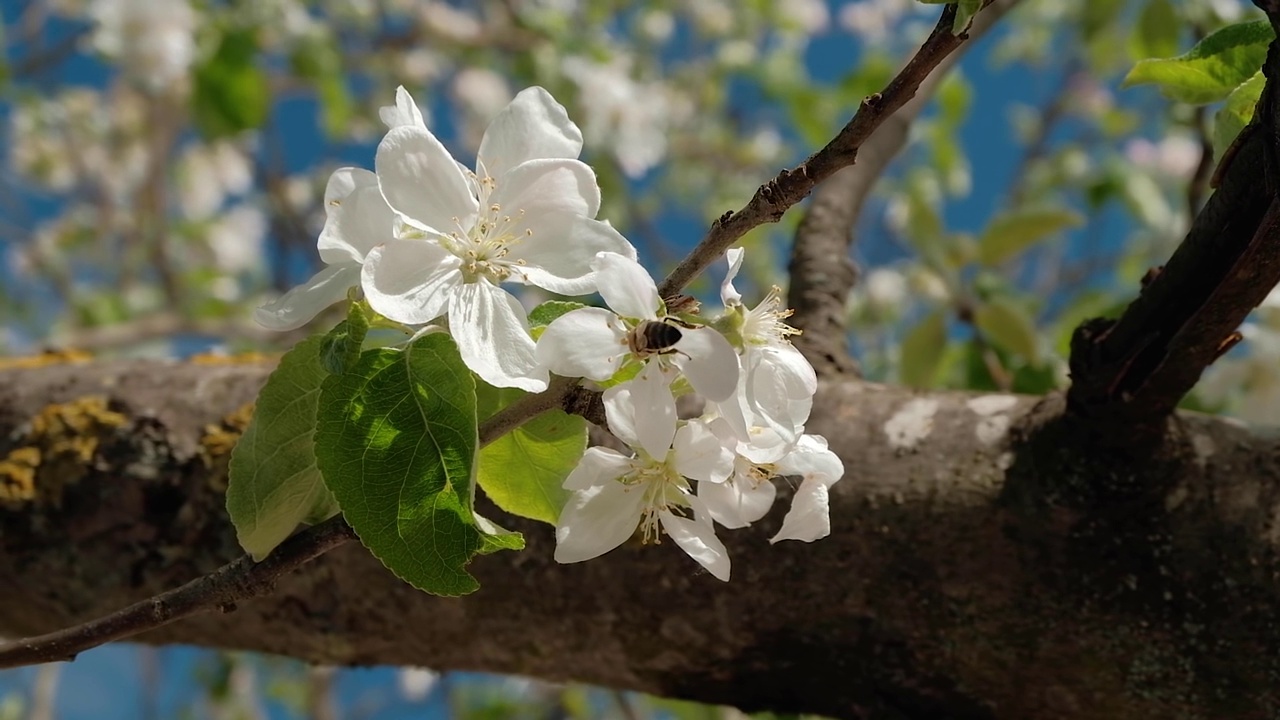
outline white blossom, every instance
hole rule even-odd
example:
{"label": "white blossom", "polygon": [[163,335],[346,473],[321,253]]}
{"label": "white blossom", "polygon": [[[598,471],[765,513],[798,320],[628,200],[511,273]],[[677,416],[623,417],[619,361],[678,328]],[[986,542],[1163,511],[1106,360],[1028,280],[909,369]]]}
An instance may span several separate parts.
{"label": "white blossom", "polygon": [[797,331],[784,322],[791,312],[781,307],[781,290],[775,286],[757,306],[747,310],[732,282],[742,266],[744,252],[740,247],[728,250],[730,267],[721,287],[721,298],[727,310],[726,319],[734,326],[740,344],[742,373],[738,392],[726,402],[715,398],[717,410],[731,425],[741,438],[746,439],[754,417],[761,426],[770,428],[787,442],[793,442],[799,435],[808,417],[817,387],[816,373],[806,359],[787,339]]}
{"label": "white blossom", "polygon": [[93,0],[88,12],[96,24],[92,39],[94,47],[109,57],[118,58],[125,70],[155,88],[168,86],[185,75],[195,56],[194,33],[197,17],[187,0],[170,0],[163,2],[148,0]]}
{"label": "white blossom", "polygon": [[670,385],[677,371],[686,375],[694,390],[711,400],[726,401],[737,387],[738,359],[730,343],[716,330],[704,327],[669,326],[679,338],[668,348],[647,348],[643,340],[648,323],[666,322],[665,308],[652,278],[634,259],[603,251],[591,262],[599,281],[599,292],[612,311],[600,308],[581,308],[566,313],[549,324],[537,343],[537,360],[558,375],[606,381],[630,362],[643,365],[637,376],[623,385],[632,387],[637,396],[645,399],[643,413],[671,420],[666,432],[640,432],[640,444],[658,457],[671,442],[676,413]]}
{"label": "white blossom", "polygon": [[506,282],[533,284],[556,293],[578,295],[596,291],[596,272],[589,264],[598,252],[607,251],[634,259],[636,250],[606,222],[594,219],[601,201],[593,170],[578,160],[582,136],[565,111],[544,89],[536,87],[523,90],[490,124],[480,144],[475,173],[460,166],[430,131],[418,125],[402,125],[389,131],[377,150],[376,171],[382,195],[400,220],[397,234],[370,251],[363,265],[362,286],[373,309],[394,321],[412,325],[426,324],[447,313],[452,334],[468,367],[492,385],[538,391],[547,387],[547,371],[536,362],[526,315],[518,300],[499,285]]}
{"label": "white blossom", "polygon": [[359,168],[340,168],[331,175],[325,193],[326,220],[317,242],[321,260],[327,265],[305,283],[291,290],[280,298],[257,309],[255,319],[264,326],[276,330],[291,330],[306,324],[325,308],[345,298],[350,288],[360,283],[362,267],[374,246],[392,239],[395,216],[383,198],[376,174]]}
{"label": "white blossom", "polygon": [[637,425],[646,421],[635,410],[640,401],[627,388],[615,387],[605,394],[605,407],[611,431],[639,452],[629,457],[608,448],[590,447],[563,485],[573,493],[558,519],[555,559],[563,564],[593,559],[621,545],[639,529],[644,543],[657,543],[663,533],[720,580],[727,581],[730,575],[730,561],[722,543],[717,539],[709,514],[691,488],[690,479],[707,483],[724,482],[732,469],[732,459],[718,438],[700,421],[684,425],[675,434],[673,447],[656,458],[644,450],[635,434]]}

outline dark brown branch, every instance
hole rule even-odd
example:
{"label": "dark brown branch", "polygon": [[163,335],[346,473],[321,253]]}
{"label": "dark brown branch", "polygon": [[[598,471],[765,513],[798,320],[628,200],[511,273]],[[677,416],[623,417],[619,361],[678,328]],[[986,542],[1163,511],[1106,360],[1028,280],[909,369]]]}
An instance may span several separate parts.
{"label": "dark brown branch", "polygon": [[857,153],[857,162],[838,171],[818,186],[796,233],[789,265],[790,279],[787,302],[794,311],[789,323],[803,332],[792,340],[822,376],[848,375],[857,373],[856,364],[848,352],[846,336],[846,303],[857,277],[857,268],[849,256],[855,225],[870,192],[891,161],[905,146],[910,126],[928,103],[949,70],[970,46],[1017,4],[1018,0],[997,0],[975,17],[969,30],[970,43],[943,58],[917,88],[915,96],[882,122],[863,142]]}
{"label": "dark brown branch", "polygon": [[[620,548],[599,561],[563,566],[553,561],[554,533],[545,525],[511,521],[528,538],[528,551],[480,557],[471,566],[483,589],[462,599],[433,598],[399,581],[362,547],[350,542],[279,580],[277,593],[239,604],[235,613],[199,613],[139,637],[147,643],[182,643],[273,652],[329,664],[408,664],[532,675],[554,681],[575,680],[757,710],[877,718],[1267,718],[1280,703],[1280,556],[1274,531],[1280,497],[1277,441],[1213,418],[1184,413],[1155,454],[1108,453],[1065,424],[1061,400],[957,393],[919,393],[855,381],[823,382],[808,429],[826,436],[845,463],[847,477],[831,489],[832,536],[812,544],[766,542],[785,512],[786,498],[756,528],[721,533],[733,560],[733,580],[720,584],[674,547]],[[29,419],[48,405],[100,393],[128,422],[100,435],[88,461],[43,464],[36,479],[44,500],[0,505],[0,635],[36,635],[83,621],[205,574],[240,555],[222,506],[226,456],[213,455],[204,428],[253,398],[270,367],[120,362],[0,372],[0,458],[30,438]],[[1097,479],[1135,492],[1101,502],[1089,488]]]}
{"label": "dark brown branch", "polygon": [[667,277],[659,287],[660,296],[666,297],[676,294],[720,257],[736,241],[755,227],[780,220],[785,211],[805,198],[815,186],[841,169],[855,163],[860,147],[882,123],[914,97],[920,85],[939,63],[965,42],[968,34],[954,35],[951,31],[956,6],[947,5],[932,32],[908,63],[881,92],[867,97],[847,125],[824,147],[793,169],[781,171],[775,178],[759,188],[746,205],[736,212],[727,212],[715,222],[699,244]]}
{"label": "dark brown branch", "polygon": [[355,538],[352,529],[338,516],[289,538],[259,564],[244,556],[214,572],[95,620],[51,633],[0,645],[0,669],[39,663],[73,660],[81,652],[115,640],[131,637],[193,615],[218,609],[225,613],[235,611],[236,603],[273,593],[278,578],[293,571],[322,554]]}
{"label": "dark brown branch", "polygon": [[1280,280],[1280,208],[1275,195],[1280,174],[1276,161],[1277,74],[1280,70],[1280,44],[1273,42],[1263,69],[1268,79],[1253,120],[1221,163],[1218,189],[1198,214],[1186,238],[1164,267],[1149,275],[1139,296],[1117,321],[1092,320],[1078,328],[1072,340],[1070,405],[1075,412],[1126,429],[1130,443],[1135,432],[1157,435],[1165,430],[1165,419],[1197,381],[1205,368],[1229,347],[1241,322]]}

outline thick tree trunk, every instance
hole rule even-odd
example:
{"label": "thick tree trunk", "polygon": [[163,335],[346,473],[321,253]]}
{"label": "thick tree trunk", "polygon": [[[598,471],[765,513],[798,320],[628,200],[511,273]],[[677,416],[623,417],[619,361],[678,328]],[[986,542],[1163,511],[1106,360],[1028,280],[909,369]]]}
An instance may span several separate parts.
{"label": "thick tree trunk", "polygon": [[[833,535],[815,544],[767,544],[784,508],[750,531],[722,532],[734,561],[732,582],[718,583],[671,546],[621,549],[597,561],[562,567],[551,560],[553,536],[548,526],[514,522],[528,537],[528,551],[481,557],[472,565],[483,589],[463,599],[431,598],[397,581],[358,545],[343,546],[281,583],[277,595],[162,628],[143,640],[259,650],[340,664],[405,663],[583,681],[742,707],[858,717],[1140,718],[1191,717],[1270,718],[1280,712],[1276,541],[1280,471],[1276,443],[1223,420],[1182,414],[1164,446],[1116,451],[1062,414],[1061,400],[906,391],[850,381],[821,387],[811,425],[843,456],[848,475],[832,490]],[[222,508],[227,443],[269,367],[121,362],[0,371],[0,505],[0,634],[13,637],[42,633],[99,615],[210,571],[240,554]]]}

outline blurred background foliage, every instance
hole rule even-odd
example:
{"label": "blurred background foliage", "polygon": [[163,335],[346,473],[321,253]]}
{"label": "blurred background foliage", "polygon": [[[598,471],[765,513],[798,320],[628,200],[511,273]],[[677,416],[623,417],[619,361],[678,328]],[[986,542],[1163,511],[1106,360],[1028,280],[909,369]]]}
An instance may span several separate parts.
{"label": "blurred background foliage", "polygon": [[[488,119],[524,86],[542,84],[566,105],[587,139],[584,157],[599,173],[606,217],[635,243],[656,275],[696,242],[711,219],[744,203],[759,184],[827,142],[867,94],[878,91],[933,24],[940,8],[907,0],[237,0],[0,0],[0,356],[75,349],[99,357],[184,357],[209,352],[282,351],[305,334],[273,335],[251,324],[250,309],[314,273],[324,184],[336,166],[370,166],[382,129],[377,112],[402,84],[415,95],[431,128],[461,158],[473,154]],[[859,218],[852,253],[863,274],[847,307],[851,344],[867,378],[925,388],[997,389],[1039,394],[1065,385],[1069,334],[1084,317],[1116,315],[1135,294],[1144,273],[1170,255],[1204,198],[1222,133],[1215,107],[1171,101],[1151,87],[1121,88],[1121,81],[1139,59],[1177,55],[1221,26],[1253,17],[1252,4],[1238,0],[1021,0],[945,79]],[[49,667],[0,674],[0,717],[397,717],[394,707],[418,708],[415,717],[729,717],[736,713],[599,690],[472,675],[309,669],[290,661],[215,652],[106,648],[141,690],[123,705],[142,713],[104,714],[112,688],[89,716],[59,711],[72,689]],[[1187,405],[1264,424],[1280,420],[1280,297],[1273,295],[1242,329],[1247,340],[1212,368]],[[800,210],[748,236],[748,295],[786,283],[785,263]],[[335,315],[316,320],[313,331],[333,325]],[[694,289],[713,292],[715,276]]]}

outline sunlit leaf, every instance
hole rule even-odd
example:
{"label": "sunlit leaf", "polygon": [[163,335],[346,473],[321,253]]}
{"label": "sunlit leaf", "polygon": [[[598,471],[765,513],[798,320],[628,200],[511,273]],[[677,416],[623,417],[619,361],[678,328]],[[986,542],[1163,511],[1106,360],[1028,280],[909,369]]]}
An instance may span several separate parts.
{"label": "sunlit leaf", "polygon": [[[479,454],[477,480],[485,493],[503,510],[515,515],[555,524],[570,494],[562,488],[563,481],[581,458],[586,447],[587,434],[585,421],[580,417],[567,414],[559,410],[551,410],[536,417],[484,447]],[[477,382],[478,412],[484,418],[525,394],[517,389],[496,388]]]}
{"label": "sunlit leaf", "polygon": [[1204,38],[1186,54],[1173,58],[1144,60],[1136,64],[1123,81],[1125,87],[1153,82],[1171,99],[1194,104],[1205,104],[1224,99],[1234,90],[1255,75],[1265,60],[1267,48],[1275,35],[1268,21],[1260,20],[1225,27]]}
{"label": "sunlit leaf", "polygon": [[1075,212],[1062,208],[1030,208],[1002,214],[993,220],[984,231],[979,241],[979,259],[984,265],[995,266],[1005,262],[1035,244],[1065,229],[1080,225],[1083,219]]}
{"label": "sunlit leaf", "polygon": [[330,376],[322,386],[316,434],[317,461],[324,478],[360,539],[393,573],[418,588],[440,595],[458,595],[475,591],[479,584],[464,568],[478,552],[522,544],[512,536],[485,537],[495,531],[472,514],[474,460],[478,443],[474,382],[449,335],[438,333],[424,336],[404,350],[379,349],[366,351],[345,374]]}
{"label": "sunlit leaf", "polygon": [[338,508],[335,499],[326,488],[316,464],[313,437],[321,385],[327,375],[319,359],[322,337],[313,337],[300,343],[284,355],[259,394],[252,419],[231,454],[226,504],[240,544],[255,560],[260,560],[285,539],[302,523],[313,523],[335,514]]}
{"label": "sunlit leaf", "polygon": [[1038,362],[1039,356],[1038,343],[1035,326],[1028,312],[1008,297],[1000,297],[980,305],[974,313],[974,322],[979,331],[993,344],[1032,363]]}
{"label": "sunlit leaf", "polygon": [[931,313],[924,318],[909,331],[902,342],[899,369],[899,376],[902,383],[915,388],[927,388],[933,385],[943,354],[947,339],[945,313],[940,310]]}

